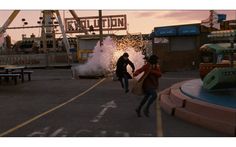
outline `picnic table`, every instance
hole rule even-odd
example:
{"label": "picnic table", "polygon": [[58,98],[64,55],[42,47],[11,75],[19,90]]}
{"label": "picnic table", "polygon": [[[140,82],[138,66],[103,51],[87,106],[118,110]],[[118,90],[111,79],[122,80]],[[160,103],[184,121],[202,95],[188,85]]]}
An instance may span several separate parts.
{"label": "picnic table", "polygon": [[31,73],[32,75],[33,71],[24,71],[25,67],[25,66],[8,65],[0,65],[0,69],[3,69],[3,72],[0,73],[0,78],[3,77],[5,77],[8,82],[10,76],[11,77],[15,80],[15,85],[17,82],[17,78],[20,77],[23,84],[24,80],[24,74],[28,74],[28,78],[30,82],[31,78]]}
{"label": "picnic table", "polygon": [[13,73],[11,72],[19,70],[20,72],[19,73],[21,76],[21,81],[24,82],[24,72],[25,66],[21,66],[9,65],[11,66],[7,66],[4,68],[6,72],[6,74]]}

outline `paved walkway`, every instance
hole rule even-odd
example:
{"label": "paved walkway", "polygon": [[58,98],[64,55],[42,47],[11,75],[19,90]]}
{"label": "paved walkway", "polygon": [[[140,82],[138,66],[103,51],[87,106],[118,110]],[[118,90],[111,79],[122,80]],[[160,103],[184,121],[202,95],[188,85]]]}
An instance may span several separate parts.
{"label": "paved walkway", "polygon": [[[72,80],[70,69],[35,69],[32,77],[32,81],[13,85],[8,84],[0,85],[0,101],[1,105],[0,118],[1,122],[0,129],[0,136],[39,136],[50,137],[69,136],[73,137],[86,136],[92,137],[95,136],[99,137],[103,136],[110,137],[116,136],[129,137],[135,137],[140,136],[144,137],[165,136],[225,136],[222,134],[193,125],[187,123],[166,114],[157,108],[155,104],[151,107],[151,116],[148,118],[145,117],[137,118],[134,110],[141,98],[133,95],[131,93],[125,94],[120,87],[119,83],[114,81],[110,78],[102,79],[88,79]],[[180,72],[178,73],[165,73],[160,82],[160,88],[161,90],[171,85],[176,82],[197,77],[197,72]]]}

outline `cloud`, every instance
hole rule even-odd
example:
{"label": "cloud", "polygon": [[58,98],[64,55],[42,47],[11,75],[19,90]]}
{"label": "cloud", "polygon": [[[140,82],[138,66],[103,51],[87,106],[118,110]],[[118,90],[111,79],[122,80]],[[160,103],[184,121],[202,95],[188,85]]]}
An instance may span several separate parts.
{"label": "cloud", "polygon": [[162,16],[165,17],[166,19],[170,19],[185,20],[198,20],[200,21],[207,18],[209,15],[209,11],[205,10],[195,10],[191,11],[169,11],[169,13],[167,13],[164,15]]}
{"label": "cloud", "polygon": [[189,11],[185,10],[181,11],[173,10],[169,11],[163,10],[164,11],[159,10],[157,11],[137,11],[135,14],[136,17],[143,18],[152,17],[154,19],[168,19],[179,20],[179,21],[183,20],[200,21],[207,18],[209,14],[209,11],[207,10],[193,10]]}
{"label": "cloud", "polygon": [[[164,15],[162,16],[169,19],[176,19],[180,21],[181,20],[187,20],[198,21],[196,20],[200,21],[208,18],[210,14],[209,11],[210,10],[192,10],[190,11],[185,10],[181,11],[170,11]],[[215,11],[219,14],[227,14],[229,16],[233,16],[231,15],[235,13],[234,11],[224,10],[217,10]],[[228,19],[232,19],[231,17]]]}
{"label": "cloud", "polygon": [[136,16],[139,17],[151,17],[156,15],[158,13],[156,11],[152,11],[148,12],[150,11],[143,12],[139,12],[139,10],[137,14],[136,12]]}

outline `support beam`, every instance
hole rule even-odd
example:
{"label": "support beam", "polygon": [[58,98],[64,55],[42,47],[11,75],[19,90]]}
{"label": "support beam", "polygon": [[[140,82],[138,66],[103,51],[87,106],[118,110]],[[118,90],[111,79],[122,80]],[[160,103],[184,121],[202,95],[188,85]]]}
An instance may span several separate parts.
{"label": "support beam", "polygon": [[7,28],[18,14],[20,11],[21,10],[14,10],[7,20],[0,29],[0,36],[4,33]]}
{"label": "support beam", "polygon": [[[23,27],[8,27],[5,29],[25,29],[36,28],[40,28],[43,26],[25,26]],[[60,25],[58,25],[46,25],[43,27],[56,27]]]}
{"label": "support beam", "polygon": [[72,54],[70,52],[70,45],[68,39],[67,39],[63,23],[62,22],[61,16],[60,15],[59,10],[56,10],[55,12],[57,16],[60,27],[63,37],[63,42],[66,48],[68,59],[69,64],[71,60],[72,62]]}
{"label": "support beam", "polygon": [[69,11],[73,17],[76,21],[80,30],[82,30],[87,36],[88,34],[88,33],[87,29],[83,27],[82,23],[81,23],[79,18],[74,10],[69,10]]}

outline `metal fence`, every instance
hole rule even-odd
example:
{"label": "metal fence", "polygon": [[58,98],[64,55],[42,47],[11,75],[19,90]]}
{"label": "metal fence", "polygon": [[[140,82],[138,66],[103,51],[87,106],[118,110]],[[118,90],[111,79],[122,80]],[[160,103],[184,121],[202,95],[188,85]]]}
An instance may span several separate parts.
{"label": "metal fence", "polygon": [[23,65],[27,67],[40,67],[57,66],[67,66],[71,64],[68,61],[67,54],[65,53],[49,53],[47,54],[35,54],[13,55],[0,55],[0,65]]}

